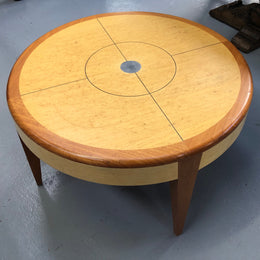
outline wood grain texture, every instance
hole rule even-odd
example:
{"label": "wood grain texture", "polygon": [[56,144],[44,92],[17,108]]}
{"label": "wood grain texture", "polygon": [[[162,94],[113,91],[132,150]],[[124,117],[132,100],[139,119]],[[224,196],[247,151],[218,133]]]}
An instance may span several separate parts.
{"label": "wood grain texture", "polygon": [[[144,89],[134,73],[131,74],[123,72],[120,68],[120,66],[125,60],[114,44],[105,47],[102,49],[96,51],[86,62],[85,72],[90,84],[90,88],[93,88],[93,86],[102,92],[115,96],[132,97],[147,95],[147,91]],[[107,99],[111,97],[106,95]],[[100,64],[103,64],[101,69]],[[120,81],[124,84],[119,84]]]}
{"label": "wood grain texture", "polygon": [[111,44],[111,42],[104,33],[98,22],[94,19],[85,21],[75,24],[65,29],[53,34],[46,40],[37,45],[31,54],[25,61],[22,68],[22,73],[20,74],[19,85],[20,93],[21,95],[46,88],[55,86],[85,78],[85,73],[84,69],[86,61],[86,57],[88,57],[94,52],[105,45]]}
{"label": "wood grain texture", "polygon": [[[7,93],[8,105],[16,123],[29,138],[45,149],[62,157],[81,163],[116,168],[124,167],[128,168],[150,166],[173,163],[186,156],[205,151],[218,143],[233,132],[243,119],[248,111],[252,96],[252,81],[249,69],[241,54],[223,37],[203,26],[181,18],[154,13],[135,12],[131,13],[107,14],[84,18],[55,29],[39,39],[26,49],[14,66],[9,78]],[[81,78],[82,72],[90,76],[92,84],[99,86],[108,97],[105,110],[112,110],[116,103],[106,92],[111,92],[117,95],[142,95],[151,99],[147,102],[142,99],[140,107],[144,106],[144,119],[137,124],[138,118],[128,112],[126,118],[130,120],[128,129],[120,127],[118,118],[104,114],[104,120],[96,121],[92,130],[98,131],[106,125],[107,130],[110,123],[126,133],[121,137],[109,130],[106,134],[115,139],[114,144],[103,142],[101,137],[94,137],[90,134],[91,142],[87,142],[87,135],[78,134],[79,139],[73,139],[73,130],[81,128],[73,123],[80,119],[83,123],[86,110],[81,109],[86,101],[82,85],[87,79]],[[71,49],[76,48],[83,49],[85,39],[89,43],[91,54],[87,50],[74,66],[68,66],[68,60],[58,64],[54,71],[54,77],[49,77],[45,83],[41,75],[41,65],[37,65],[46,51],[50,57],[49,46],[57,45],[60,50],[54,59],[45,59],[43,64],[50,67],[48,74],[59,55],[71,56]],[[143,68],[136,75],[136,80],[132,75],[127,78],[120,70],[120,61],[136,58],[141,60]],[[48,121],[48,111],[43,108],[50,104],[49,100],[40,100],[38,107],[34,102],[51,93],[55,93],[56,97],[67,97],[64,103],[58,102],[50,107],[51,115],[57,123],[52,130]],[[75,103],[78,109],[73,119],[55,112],[54,108],[69,109],[69,105]],[[86,24],[90,25],[89,33],[96,30],[98,45],[93,38],[80,33]],[[145,141],[144,136],[155,126],[154,133],[161,132],[163,137],[149,138]],[[115,115],[121,115],[119,111],[130,111],[131,107],[127,105],[128,99],[124,99]],[[129,26],[123,31],[117,26],[118,30],[113,29],[113,24],[120,24],[124,27],[133,20],[138,22],[133,26]],[[62,39],[69,36],[71,40],[68,49],[62,47]],[[69,99],[69,94],[78,90],[77,97],[82,97],[81,101]],[[170,72],[176,74],[173,80],[163,89],[156,91],[168,82]],[[142,134],[141,125],[145,123],[145,118],[149,118],[149,125]],[[189,109],[184,107],[188,99],[194,101],[194,105]],[[132,133],[134,137],[124,144],[125,136]],[[157,124],[150,121],[154,109]],[[121,43],[125,41],[148,42],[148,45],[143,43]],[[87,61],[89,58],[89,65],[83,66],[82,57]],[[135,114],[143,114],[143,109],[135,109]],[[64,124],[57,124],[66,121],[71,128],[64,128]],[[62,89],[69,89],[70,85],[72,92],[62,93]],[[35,78],[26,79],[36,70]],[[186,87],[185,91],[175,96],[182,87]],[[103,56],[112,63],[107,62],[102,64]],[[154,108],[150,110],[149,103],[154,102]],[[163,33],[164,39],[160,33],[169,30],[173,33]],[[223,71],[223,66],[227,66],[231,69]],[[163,132],[171,128],[172,134]],[[121,79],[114,85],[115,78]],[[177,71],[169,70],[169,65]],[[161,112],[161,120],[156,116]],[[94,106],[99,103],[92,100]],[[178,106],[182,106],[182,111],[178,110]],[[146,51],[150,48],[157,51]],[[117,49],[118,53],[111,56]],[[187,84],[181,84],[184,79]],[[62,76],[67,77],[64,82]],[[130,127],[136,124],[137,128]],[[118,45],[112,45],[119,41]],[[202,59],[200,64],[198,57]],[[41,115],[37,113],[42,110]],[[101,143],[105,144],[102,148]]]}
{"label": "wood grain texture", "polygon": [[173,123],[184,140],[187,140],[206,131],[211,127],[217,124],[230,110],[236,101],[241,87],[240,71],[235,59],[228,49],[223,44],[219,44],[174,56],[177,66],[178,71],[173,81],[167,87],[160,91],[153,94],[154,97],[164,111]]}
{"label": "wood grain texture", "polygon": [[179,142],[180,139],[171,126],[154,104],[153,100],[147,95],[134,98],[128,97],[122,97],[115,95],[109,95],[95,88],[86,80],[67,85],[60,88],[54,88],[44,91],[36,92],[32,94],[23,96],[22,98],[25,105],[35,119],[48,130],[63,138],[82,145],[86,145],[98,148],[114,150],[132,150],[154,148],[168,145],[174,142]]}
{"label": "wood grain texture", "polygon": [[178,179],[170,183],[171,194],[172,202],[172,210],[173,218],[174,232],[176,235],[180,235],[182,233],[184,226],[190,203],[199,167],[202,154],[198,153],[192,156],[189,156],[179,161],[178,166]]}
{"label": "wood grain texture", "polygon": [[[227,40],[225,38],[215,33],[210,33],[210,34],[197,24],[187,20],[167,15],[161,15],[149,13],[142,13],[142,16],[137,13],[133,13],[130,15],[121,15],[116,17],[114,16],[108,16],[100,17],[99,19],[112,38],[116,42],[121,42],[134,41],[154,44],[166,50],[173,55],[214,44]],[[121,26],[115,26],[115,21]]]}
{"label": "wood grain texture", "polygon": [[118,44],[117,45],[127,60],[133,60],[137,61],[142,65],[141,69],[137,72],[138,76],[142,83],[146,86],[147,90],[144,87],[142,89],[146,90],[146,95],[148,90],[151,93],[159,92],[163,89],[168,89],[170,83],[174,82],[177,71],[177,66],[175,60],[167,50],[160,47],[160,45],[154,45],[149,43],[137,42],[131,41],[133,42],[126,42]]}

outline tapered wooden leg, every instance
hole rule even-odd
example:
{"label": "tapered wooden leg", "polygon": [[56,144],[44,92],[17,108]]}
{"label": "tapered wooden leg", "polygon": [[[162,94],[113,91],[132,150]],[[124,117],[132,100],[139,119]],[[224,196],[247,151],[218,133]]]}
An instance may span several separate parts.
{"label": "tapered wooden leg", "polygon": [[171,198],[172,204],[173,224],[174,234],[179,235],[182,233],[185,222],[186,217],[190,203],[197,174],[202,154],[200,153],[186,158],[182,160],[178,163],[178,180],[173,180],[175,181],[170,182]]}
{"label": "tapered wooden leg", "polygon": [[22,140],[19,135],[18,135],[24,150],[26,156],[33,174],[36,182],[38,186],[42,186],[42,178],[41,173],[40,160],[37,156],[32,153]]}

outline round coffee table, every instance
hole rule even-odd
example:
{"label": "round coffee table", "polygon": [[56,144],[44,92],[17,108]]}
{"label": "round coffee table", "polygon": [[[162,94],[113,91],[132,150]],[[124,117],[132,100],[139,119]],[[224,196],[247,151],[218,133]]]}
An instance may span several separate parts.
{"label": "round coffee table", "polygon": [[37,40],[24,51],[15,64],[10,75],[7,91],[8,104],[29,163],[38,185],[42,185],[40,159],[62,172],[81,179],[93,182],[112,185],[146,185],[165,182],[170,182],[174,228],[177,235],[182,233],[183,228],[198,170],[215,160],[235,141],[243,127],[252,96],[252,81],[249,69],[243,57],[229,41],[215,32],[194,22],[181,18],[163,14],[139,12],[128,12],[97,15],[77,20],[54,29]]}

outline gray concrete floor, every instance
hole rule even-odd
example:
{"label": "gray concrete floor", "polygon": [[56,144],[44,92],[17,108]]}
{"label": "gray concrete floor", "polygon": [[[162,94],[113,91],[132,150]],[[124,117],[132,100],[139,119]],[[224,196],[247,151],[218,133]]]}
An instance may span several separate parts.
{"label": "gray concrete floor", "polygon": [[37,188],[17,137],[12,119],[7,108],[5,92],[8,75],[15,61],[23,50],[41,35],[58,26],[75,19],[100,13],[131,10],[160,12],[184,17],[198,22],[215,30],[229,39],[237,32],[233,29],[211,18],[208,14],[209,10],[226,2],[209,0],[163,0],[159,1],[155,0],[101,0],[95,1],[85,0],[25,0],[18,2],[10,0],[0,0],[0,141],[0,260],[25,259],[183,259],[237,259],[260,259],[260,113],[260,49],[250,54],[244,54],[252,72],[255,87],[253,100],[246,124],[239,138],[225,154],[209,166],[200,171],[183,235],[176,237],[172,234],[172,224],[168,184],[163,184],[138,187],[115,187],[90,183],[76,179],[58,172],[47,165],[42,163],[44,187]]}

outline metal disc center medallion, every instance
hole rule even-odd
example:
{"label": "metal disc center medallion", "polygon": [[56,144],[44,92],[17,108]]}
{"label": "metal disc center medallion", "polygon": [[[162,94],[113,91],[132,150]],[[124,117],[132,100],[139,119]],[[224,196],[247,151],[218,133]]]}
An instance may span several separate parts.
{"label": "metal disc center medallion", "polygon": [[138,72],[141,68],[141,64],[136,61],[126,61],[122,63],[120,67],[122,71],[126,72],[127,73],[134,73]]}

